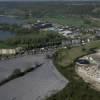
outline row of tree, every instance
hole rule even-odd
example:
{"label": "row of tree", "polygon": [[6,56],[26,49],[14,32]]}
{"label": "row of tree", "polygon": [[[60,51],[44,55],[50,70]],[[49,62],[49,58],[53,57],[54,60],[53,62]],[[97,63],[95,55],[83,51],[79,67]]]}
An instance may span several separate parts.
{"label": "row of tree", "polygon": [[64,37],[61,35],[55,32],[51,31],[47,32],[48,31],[42,31],[34,29],[35,28],[30,29],[26,29],[19,26],[15,25],[1,24],[0,27],[1,30],[10,31],[15,32],[16,35],[14,35],[16,36],[9,39],[6,41],[4,42],[8,45],[16,46],[20,45],[28,48],[34,48],[43,47],[57,45],[61,44],[61,42]]}

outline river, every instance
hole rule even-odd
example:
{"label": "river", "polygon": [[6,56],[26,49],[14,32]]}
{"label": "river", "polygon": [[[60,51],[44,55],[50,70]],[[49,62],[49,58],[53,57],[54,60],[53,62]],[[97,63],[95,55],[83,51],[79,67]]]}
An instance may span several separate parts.
{"label": "river", "polygon": [[24,23],[24,21],[19,18],[17,18],[9,16],[0,16],[0,24],[18,24],[19,25]]}
{"label": "river", "polygon": [[30,67],[34,66],[35,63],[43,64],[43,65],[32,72],[28,73],[28,74],[23,76],[23,77],[18,78],[7,83],[0,87],[0,100],[45,100],[45,97],[56,93],[61,90],[67,85],[69,81],[62,76],[57,70],[54,65],[51,59],[46,59],[46,54],[40,54],[38,55],[29,55],[12,59],[5,61],[1,61],[0,64],[0,80],[1,80],[11,75],[14,70],[15,69],[19,69],[24,70]]}
{"label": "river", "polygon": [[[15,24],[20,25],[24,23],[24,19],[23,21],[22,19],[9,16],[2,16],[4,15],[0,16],[0,24],[8,24],[12,25]],[[15,36],[15,33],[7,31],[0,30],[0,40],[5,40],[11,37]]]}

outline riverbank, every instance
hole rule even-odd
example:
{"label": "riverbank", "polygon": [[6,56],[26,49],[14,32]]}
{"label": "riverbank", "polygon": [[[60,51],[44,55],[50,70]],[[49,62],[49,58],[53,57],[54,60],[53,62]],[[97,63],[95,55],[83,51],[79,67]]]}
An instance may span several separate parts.
{"label": "riverbank", "polygon": [[69,49],[61,49],[56,52],[54,62],[56,66],[56,67],[62,74],[63,75],[69,80],[69,84],[61,91],[55,95],[53,95],[49,98],[46,100],[66,100],[64,99],[69,100],[99,100],[100,98],[100,92],[97,91],[92,88],[91,89],[89,84],[84,82],[84,80],[80,77],[79,77],[75,71],[75,62],[77,58],[81,57],[90,53],[92,53],[91,50],[95,51],[92,49],[95,48],[100,48],[100,41],[96,41],[91,43],[90,43],[86,45],[85,46],[85,50],[83,50],[83,47],[76,47]]}
{"label": "riverbank", "polygon": [[[95,53],[90,55],[84,56],[87,57],[91,57],[91,59],[93,59],[94,63],[95,61],[95,64],[91,64],[87,65],[83,64],[85,65],[77,65],[77,63],[75,69],[77,74],[81,77],[82,77],[82,79],[86,82],[90,84],[90,86],[98,91],[100,91],[100,68],[99,70],[100,62],[100,52]],[[82,58],[84,58],[83,56]]]}

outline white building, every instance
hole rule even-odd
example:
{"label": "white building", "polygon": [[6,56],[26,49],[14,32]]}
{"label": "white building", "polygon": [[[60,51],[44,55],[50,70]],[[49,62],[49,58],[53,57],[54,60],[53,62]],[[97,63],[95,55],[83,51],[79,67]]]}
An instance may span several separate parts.
{"label": "white building", "polygon": [[59,33],[66,37],[69,37],[73,35],[72,31],[66,30],[62,31],[59,31]]}
{"label": "white building", "polygon": [[14,55],[22,50],[22,48],[20,47],[12,49],[0,49],[0,55]]}
{"label": "white building", "polygon": [[0,55],[11,55],[16,54],[16,49],[0,49]]}
{"label": "white building", "polygon": [[46,31],[50,31],[57,32],[57,29],[55,27],[51,27],[49,28],[45,28],[40,30]]}
{"label": "white building", "polygon": [[100,30],[97,30],[96,33],[96,37],[99,37],[100,39]]}

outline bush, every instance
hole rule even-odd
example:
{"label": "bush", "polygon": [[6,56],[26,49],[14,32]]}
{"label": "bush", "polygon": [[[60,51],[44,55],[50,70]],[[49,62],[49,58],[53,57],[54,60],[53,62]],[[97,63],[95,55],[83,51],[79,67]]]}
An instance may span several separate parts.
{"label": "bush", "polygon": [[51,54],[47,54],[46,57],[48,59],[52,59],[52,54],[50,55]]}
{"label": "bush", "polygon": [[11,76],[13,77],[16,76],[20,76],[22,72],[21,71],[20,69],[15,69],[12,74]]}
{"label": "bush", "polygon": [[86,51],[86,48],[84,47],[83,46],[82,51]]}

